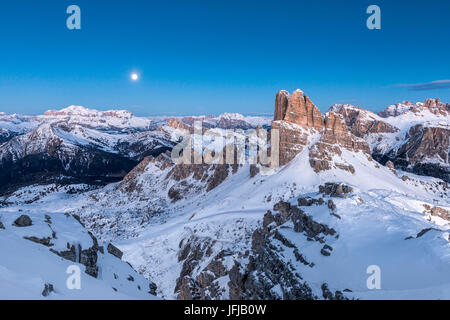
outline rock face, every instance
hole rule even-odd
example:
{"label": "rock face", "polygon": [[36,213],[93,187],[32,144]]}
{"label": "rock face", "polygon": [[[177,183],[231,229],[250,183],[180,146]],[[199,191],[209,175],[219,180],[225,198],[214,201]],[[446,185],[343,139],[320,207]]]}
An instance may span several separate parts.
{"label": "rock face", "polygon": [[436,115],[448,116],[450,112],[450,104],[445,104],[441,102],[439,98],[435,98],[437,99],[426,99],[425,104],[424,102],[423,108],[427,109],[428,110],[432,113]]}
{"label": "rock face", "polygon": [[280,120],[284,120],[288,106],[289,102],[289,92],[285,90],[281,90],[276,94],[275,105],[274,121]]}
{"label": "rock face", "polygon": [[340,156],[342,154],[341,147],[354,152],[362,151],[368,155],[370,151],[368,144],[363,140],[350,133],[347,128],[343,116],[330,111],[326,115],[324,123],[324,129],[319,141],[310,148],[310,164],[316,172],[332,169],[334,167],[354,173],[355,169],[352,166],[345,163],[333,163],[333,156],[336,155]]}
{"label": "rock face", "polygon": [[304,93],[300,90],[294,91],[290,96],[287,91],[283,90],[276,94],[274,120],[272,123],[272,129],[278,129],[279,135],[280,165],[284,165],[291,161],[298,153],[302,152],[308,142],[309,137],[316,133],[320,133],[320,140],[310,148],[310,163],[316,172],[324,170],[328,170],[335,167],[349,171],[354,173],[354,168],[344,163],[333,164],[332,159],[334,155],[341,155],[341,147],[356,152],[361,151],[368,154],[370,149],[367,143],[350,132],[347,127],[345,118],[343,114],[330,111],[323,116],[320,111]]}
{"label": "rock face", "polygon": [[322,114],[306,95],[300,90],[296,90],[290,95],[286,90],[281,90],[276,94],[275,105],[274,120],[271,126],[272,129],[278,130],[279,134],[279,161],[280,165],[284,165],[290,162],[296,155],[302,151],[307,144],[309,135],[313,132],[310,129],[322,130],[323,126]]}
{"label": "rock face", "polygon": [[[183,261],[182,269],[175,288],[175,292],[179,292],[178,300],[203,300],[216,299],[221,297],[223,292],[215,282],[219,278],[226,275],[228,273],[222,262],[226,253],[221,251],[216,257],[211,257],[213,247],[216,241],[210,238],[198,237],[195,236],[180,243],[180,249],[178,257],[179,261]],[[203,269],[200,269],[196,277],[193,277],[194,270],[198,269],[202,260],[213,258],[209,262]]]}
{"label": "rock face", "polygon": [[[222,155],[222,159],[218,163],[212,164],[203,163],[201,164],[194,164],[195,150],[191,154],[191,164],[180,163],[173,165],[171,169],[166,176],[165,180],[175,180],[176,182],[169,190],[168,196],[175,202],[187,196],[192,191],[204,189],[208,192],[210,191],[222,183],[228,177],[230,173],[235,174],[240,166],[237,163],[237,153],[234,154],[234,164],[229,164],[225,163],[226,157],[226,153],[224,148]],[[190,182],[188,178],[192,178]]]}
{"label": "rock face", "polygon": [[22,215],[14,221],[14,225],[18,227],[27,227],[32,225],[32,221],[30,217],[27,215]]}
{"label": "rock face", "polygon": [[246,130],[250,129],[254,129],[261,124],[267,129],[268,120],[261,121],[260,119],[252,119],[252,117],[246,117],[237,113],[225,113],[216,117],[212,116],[188,116],[176,118],[171,118],[166,122],[166,127],[160,126],[157,130],[163,131],[169,127],[174,129],[185,130],[192,134],[194,131],[194,123],[200,123],[204,133],[207,130],[213,128],[227,129],[231,130],[238,129]]}
{"label": "rock face", "polygon": [[[282,228],[291,228],[287,226],[292,222],[294,231],[299,237],[304,236],[313,241],[324,243],[320,251],[329,256],[333,248],[325,243],[327,238],[337,237],[336,231],[328,226],[315,221],[296,206],[292,206],[286,202],[280,202],[274,205],[275,214],[269,211],[265,214],[262,227],[254,231],[252,238],[252,251],[249,257],[249,263],[245,266],[236,261],[229,273],[230,279],[230,299],[242,299],[271,300],[276,299],[301,300],[305,299],[309,300],[321,298],[314,295],[308,283],[304,281],[293,265],[298,264],[314,268],[314,263],[301,253],[301,248],[296,247],[282,232]],[[286,263],[284,251],[291,252],[295,262]],[[342,299],[346,298],[342,295],[332,294],[324,299],[335,299],[337,295]],[[320,199],[312,202],[320,203]]]}
{"label": "rock face", "polygon": [[[450,129],[438,127],[425,127],[421,123],[410,128],[405,137],[405,141],[400,147],[391,149],[386,153],[380,153],[376,148],[373,155],[375,159],[383,164],[390,162],[397,168],[407,171],[411,171],[417,174],[431,176],[443,179],[445,181],[450,182],[450,148]],[[428,161],[433,158],[435,161]]]}
{"label": "rock face", "polygon": [[42,292],[42,296],[46,297],[50,295],[51,292],[54,292],[54,288],[52,284],[50,284],[46,283],[44,286],[44,290]]}
{"label": "rock face", "polygon": [[279,136],[279,161],[280,165],[284,165],[290,162],[298,154],[302,151],[307,144],[310,131],[298,125],[284,121],[273,121],[271,128],[272,129],[278,130]]}
{"label": "rock face", "polygon": [[424,213],[432,214],[430,215],[433,216],[439,217],[445,220],[450,221],[450,210],[447,210],[443,208],[436,206],[433,207],[427,204],[424,204],[424,209],[425,207]]}
{"label": "rock face", "polygon": [[363,138],[369,143],[373,158],[384,165],[392,163],[391,170],[399,169],[412,172],[421,175],[425,175],[440,178],[448,182],[450,181],[449,146],[450,130],[448,126],[448,118],[450,114],[450,104],[444,104],[438,99],[428,99],[423,103],[413,103],[406,101],[389,107],[377,115],[361,108],[349,105],[335,105],[330,108],[330,112],[335,112],[343,116],[348,130],[357,137]]}
{"label": "rock face", "polygon": [[123,253],[123,252],[116,247],[110,243],[109,243],[107,247],[107,252],[111,254],[119,259],[122,259]]}
{"label": "rock face", "polygon": [[321,112],[319,110],[312,102],[301,90],[297,89],[288,97],[287,91],[281,91],[276,95],[275,114],[274,121],[282,120],[300,125],[306,127],[310,127],[319,130],[323,129],[323,121]]}
{"label": "rock face", "polygon": [[93,246],[92,246],[84,250],[80,244],[73,244],[67,243],[67,250],[61,251],[50,249],[50,251],[67,260],[80,263],[86,267],[85,273],[97,279],[99,271],[99,268],[97,264],[98,259],[98,255],[102,252],[103,248],[98,246],[98,242],[96,238],[89,232],[89,234],[93,241]]}
{"label": "rock face", "polygon": [[[240,251],[227,248],[218,251],[216,246],[222,246],[221,242],[209,237],[202,237],[195,235],[190,236],[181,241],[178,259],[182,265],[181,271],[176,283],[175,292],[180,300],[229,299],[237,300],[314,299],[347,299],[340,291],[331,292],[326,283],[322,283],[322,296],[315,295],[308,282],[303,279],[300,270],[305,267],[314,269],[315,263],[291,240],[304,237],[310,243],[315,243],[318,253],[327,257],[333,254],[333,249],[331,245],[339,237],[335,229],[315,220],[298,207],[287,202],[280,201],[274,205],[273,212],[269,210],[265,214],[260,227],[250,232],[251,237],[250,250]],[[299,203],[310,205],[320,206],[326,211],[330,210],[323,198],[304,197],[297,199]]]}
{"label": "rock face", "polygon": [[190,127],[181,121],[176,118],[170,118],[167,123],[167,125],[175,129],[180,129],[189,130]]}
{"label": "rock face", "polygon": [[343,104],[345,105],[333,105],[330,110],[343,116],[346,125],[349,129],[351,133],[358,137],[362,138],[370,133],[393,133],[398,131],[399,129],[386,122],[381,120],[377,115],[367,110],[365,110],[359,107]]}
{"label": "rock face", "polygon": [[351,151],[357,152],[362,151],[369,154],[370,150],[368,144],[363,140],[358,138],[350,132],[349,132],[345,123],[344,117],[333,112],[326,113],[325,122],[325,130],[323,135],[321,139],[324,143],[333,144],[337,144]]}
{"label": "rock face", "polygon": [[[324,185],[320,185],[319,188],[319,192],[325,195],[329,195],[331,197],[338,197],[343,198],[347,197],[349,193],[353,192],[353,188],[344,184],[332,183],[325,183]],[[329,205],[334,209],[334,204]]]}
{"label": "rock face", "polygon": [[396,117],[402,115],[406,113],[418,114],[427,111],[435,115],[447,117],[450,113],[450,104],[445,104],[441,102],[439,98],[435,99],[426,99],[424,103],[412,103],[408,101],[405,101],[401,103],[389,106],[388,108],[384,110],[379,113],[380,116],[385,118],[390,117]]}
{"label": "rock face", "polygon": [[219,119],[216,124],[217,128],[228,129],[241,129],[246,130],[254,127],[254,126],[244,120],[242,116],[239,114],[234,114],[226,113],[219,116]]}

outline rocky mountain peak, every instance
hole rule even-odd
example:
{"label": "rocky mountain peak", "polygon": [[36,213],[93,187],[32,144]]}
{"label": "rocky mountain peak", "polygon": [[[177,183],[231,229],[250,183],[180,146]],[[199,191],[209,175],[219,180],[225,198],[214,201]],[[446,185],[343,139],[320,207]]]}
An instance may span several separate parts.
{"label": "rocky mountain peak", "polygon": [[441,102],[440,98],[435,98],[437,99],[426,99],[423,105],[423,108],[428,110],[434,114],[436,115],[440,115],[447,116],[450,111],[450,104],[445,104]]}
{"label": "rocky mountain peak", "polygon": [[283,90],[277,93],[275,103],[275,112],[274,121],[282,120],[300,125],[306,127],[310,127],[319,130],[323,129],[323,122],[322,115],[318,108],[314,105],[307,95],[306,96],[302,90],[296,89],[290,96],[287,91]]}
{"label": "rocky mountain peak", "polygon": [[[332,159],[333,154],[341,155],[340,147],[356,152],[362,151],[366,153],[370,152],[368,144],[364,140],[357,138],[353,132],[348,129],[349,124],[353,118],[365,118],[366,114],[360,115],[364,110],[360,108],[351,106],[340,106],[336,105],[331,108],[329,112],[323,115],[304,92],[300,90],[294,91],[290,96],[287,91],[283,90],[277,93],[275,101],[275,113],[271,128],[279,130],[280,142],[279,141],[280,155],[280,164],[283,165],[289,162],[309,144],[309,137],[314,131],[320,134],[319,139],[314,145],[310,146],[310,164],[316,171],[327,170],[333,168]],[[340,164],[340,168],[348,168],[344,165]]]}
{"label": "rocky mountain peak", "polygon": [[387,117],[396,117],[408,113],[416,114],[420,114],[424,112],[429,112],[437,116],[448,116],[450,112],[450,104],[446,104],[441,102],[440,98],[431,99],[426,99],[424,103],[420,102],[413,103],[406,101],[392,105],[387,108],[379,113],[379,116],[386,118]]}
{"label": "rocky mountain peak", "polygon": [[348,132],[345,122],[344,115],[333,112],[328,112],[324,120],[324,125],[325,129],[331,130],[334,132]]}
{"label": "rocky mountain peak", "polygon": [[356,106],[346,104],[342,105],[335,104],[329,109],[329,113],[334,112],[342,115],[348,128],[355,136],[359,137],[363,137],[371,133],[391,133],[396,132],[399,130],[387,122],[383,121],[381,117],[372,112]]}
{"label": "rocky mountain peak", "polygon": [[289,92],[285,90],[280,90],[276,95],[275,106],[274,121],[280,120],[284,120],[284,116],[285,116],[289,101]]}
{"label": "rocky mountain peak", "polygon": [[168,126],[175,129],[189,129],[189,125],[187,125],[183,122],[176,118],[170,118],[167,122],[167,126]]}

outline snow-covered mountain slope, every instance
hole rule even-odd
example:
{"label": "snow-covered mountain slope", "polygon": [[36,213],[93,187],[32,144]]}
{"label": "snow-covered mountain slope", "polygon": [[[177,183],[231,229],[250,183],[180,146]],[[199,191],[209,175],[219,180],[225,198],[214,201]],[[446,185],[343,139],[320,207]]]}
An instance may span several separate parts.
{"label": "snow-covered mountain slope", "polygon": [[450,104],[446,104],[441,102],[439,98],[434,99],[427,99],[424,103],[420,102],[413,103],[406,101],[396,104],[389,106],[385,110],[380,112],[379,115],[384,118],[387,118],[401,116],[406,116],[409,120],[416,119],[420,121],[419,119],[432,120],[438,120],[444,117],[449,116],[450,110]]}
{"label": "snow-covered mountain slope", "polygon": [[390,106],[378,115],[358,107],[347,105],[335,105],[329,110],[342,114],[350,131],[356,135],[365,139],[369,144],[373,157],[383,164],[390,160],[396,168],[413,172],[418,174],[432,176],[450,181],[450,147],[449,143],[450,131],[450,104],[441,103],[439,99],[428,99],[423,103],[415,103],[405,102]]}
{"label": "snow-covered mountain slope", "polygon": [[7,129],[1,128],[0,131],[0,144],[1,144],[9,140],[16,135],[15,133]]}
{"label": "snow-covered mountain slope", "polygon": [[270,120],[264,117],[246,117],[239,114],[224,114],[217,117],[209,116],[171,118],[167,117],[136,117],[126,110],[99,111],[78,106],[71,106],[61,110],[51,110],[40,116],[25,116],[0,114],[0,179],[2,192],[8,192],[25,184],[54,181],[97,183],[114,181],[123,177],[140,161],[147,156],[155,156],[171,149],[178,140],[178,136],[174,132],[174,124],[178,123],[187,127],[195,121],[201,121],[207,128],[238,128],[245,129],[268,124]]}
{"label": "snow-covered mountain slope", "polygon": [[[257,174],[251,179],[249,165],[244,165],[233,171],[232,167],[225,168],[228,173],[221,183],[206,192],[207,181],[197,177],[195,168],[177,179],[173,175],[174,168],[161,159],[144,162],[121,183],[84,196],[83,206],[75,210],[90,229],[102,239],[115,239],[130,263],[148,277],[156,280],[163,296],[167,298],[201,298],[205,299],[256,298],[323,298],[323,284],[336,295],[336,291],[352,290],[344,294],[347,298],[449,298],[450,280],[446,272],[449,266],[448,254],[450,249],[448,237],[449,221],[427,211],[427,207],[449,210],[448,191],[446,184],[440,180],[396,172],[373,161],[363,152],[353,152],[342,148],[342,154],[333,156],[332,163],[345,163],[354,168],[354,172],[336,167],[316,172],[310,164],[310,150],[317,142],[317,136],[311,135],[305,148],[292,161],[272,175]],[[263,223],[264,215],[281,200],[295,203],[299,197],[323,198],[323,204],[306,208],[304,213],[311,218],[310,225],[322,224],[335,230],[336,234],[319,234],[317,240],[306,232],[289,231],[292,216],[264,236],[262,251],[255,250],[255,238]],[[383,291],[371,291],[366,286],[366,267],[374,264],[380,266],[385,274]],[[354,188],[348,197],[338,198],[329,194],[319,194],[319,186],[326,183],[343,183]],[[273,274],[274,265],[260,264],[269,258],[276,263],[276,269],[290,269],[286,274]],[[175,202],[170,196],[170,190],[188,187]],[[435,228],[426,236],[405,240],[411,236],[415,237],[426,228]],[[333,248],[330,257],[320,252],[326,244]],[[396,265],[410,266],[410,271],[399,274]],[[327,200],[332,200],[336,208],[329,209]],[[273,249],[271,243],[283,247],[278,251]],[[212,168],[203,168],[203,173],[216,171]],[[241,283],[244,278],[253,280],[249,283]],[[335,270],[339,270],[339,277],[335,277]],[[431,275],[424,278],[423,273]]]}
{"label": "snow-covered mountain slope", "polygon": [[[338,290],[347,298],[449,298],[450,279],[447,271],[450,265],[449,221],[431,213],[426,208],[438,207],[444,210],[450,210],[448,191],[443,181],[393,171],[368,160],[365,155],[346,152],[341,156],[355,168],[355,174],[339,169],[315,172],[309,164],[309,152],[307,148],[290,163],[272,175],[258,174],[250,179],[249,165],[243,166],[212,190],[192,194],[176,202],[166,201],[162,207],[154,207],[155,199],[169,199],[163,190],[155,192],[161,184],[155,178],[164,179],[165,173],[158,175],[154,163],[149,163],[136,178],[142,182],[149,179],[142,188],[127,192],[115,184],[103,189],[70,196],[55,195],[51,192],[25,207],[30,212],[40,211],[51,204],[49,210],[80,213],[82,222],[102,240],[113,239],[124,253],[124,258],[146,277],[155,281],[162,296],[166,298],[188,298],[192,297],[220,299],[239,298],[323,298],[324,293],[329,297],[326,287],[335,297]],[[280,200],[289,201],[293,207],[298,198],[307,197],[318,199],[312,205],[299,207],[307,217],[302,228],[294,225],[291,214],[275,223],[263,236],[263,245],[257,246],[259,233],[264,226],[264,216],[269,209],[275,217],[280,209],[273,209]],[[371,265],[379,265],[382,273],[382,290],[368,290],[366,268]],[[318,189],[327,182],[345,183],[354,189],[346,195]],[[20,198],[9,198],[8,210],[25,206]],[[156,212],[147,215],[133,208],[146,207],[150,210],[157,208]],[[245,277],[253,281],[242,282]]]}
{"label": "snow-covered mountain slope", "polygon": [[[73,217],[67,214],[46,210],[23,213],[11,208],[4,210],[0,208],[0,299],[155,299],[154,293],[155,285],[142,277],[126,263],[120,259],[120,251],[115,250],[113,245],[99,244],[96,238],[91,234]],[[79,288],[76,280],[74,276],[79,280]]]}
{"label": "snow-covered mountain slope", "polygon": [[0,128],[12,132],[16,134],[22,134],[27,132],[39,125],[40,121],[34,117],[30,116],[24,116],[16,114],[12,114],[10,115],[0,111]]}
{"label": "snow-covered mountain slope", "polygon": [[61,122],[49,123],[45,122],[26,134],[16,136],[0,146],[0,164],[1,170],[0,179],[5,188],[12,183],[25,183],[48,182],[48,178],[60,180],[61,176],[72,177],[86,182],[100,180],[110,181],[122,177],[130,170],[144,157],[150,155],[156,155],[172,148],[173,144],[167,135],[159,131],[151,131],[126,134],[110,133],[88,128],[77,124],[68,125],[67,122]]}

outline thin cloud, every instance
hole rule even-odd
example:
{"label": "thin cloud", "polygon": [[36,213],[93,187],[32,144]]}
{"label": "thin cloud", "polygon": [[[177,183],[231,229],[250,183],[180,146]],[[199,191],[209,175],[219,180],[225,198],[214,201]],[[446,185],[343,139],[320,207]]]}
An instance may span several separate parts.
{"label": "thin cloud", "polygon": [[437,81],[426,82],[428,83],[407,84],[399,84],[395,86],[399,87],[403,87],[408,88],[412,91],[424,91],[442,89],[449,89],[450,87],[450,80],[435,80]]}

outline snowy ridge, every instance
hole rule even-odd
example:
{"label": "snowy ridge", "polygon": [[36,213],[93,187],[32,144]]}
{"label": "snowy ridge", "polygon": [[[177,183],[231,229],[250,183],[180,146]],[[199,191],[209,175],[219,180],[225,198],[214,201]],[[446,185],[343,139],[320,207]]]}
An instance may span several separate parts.
{"label": "snowy ridge", "polygon": [[[145,131],[152,131],[156,129],[158,125],[164,125],[173,117],[162,116],[137,117],[127,110],[114,110],[102,111],[86,108],[82,106],[71,106],[58,110],[48,110],[43,115],[35,116],[23,116],[15,114],[10,115],[0,112],[0,129],[4,129],[19,134],[23,134],[32,130],[43,123],[58,123],[65,122],[69,125],[79,125],[88,128],[114,133],[129,133]],[[182,121],[184,120],[190,123],[196,120],[205,122],[213,126],[221,125],[223,127],[228,125],[246,127],[266,126],[270,125],[271,117],[261,116],[244,116],[238,113],[225,113],[218,116],[206,116],[174,117]]]}
{"label": "snowy ridge", "polygon": [[[11,208],[5,210],[1,210],[0,219],[3,228],[0,228],[0,251],[5,258],[0,260],[0,299],[7,299],[152,299],[156,299],[154,295],[149,294],[150,283],[123,261],[109,253],[106,248],[106,244],[100,244],[101,250],[94,251],[97,241],[74,217],[58,212],[52,212],[37,210],[27,214],[31,221],[31,226],[15,226],[15,220],[22,214]],[[67,249],[73,245],[78,247],[77,252],[82,256],[87,253],[93,256],[89,259],[94,259],[88,267],[92,268],[94,260],[97,271],[96,277],[89,272],[86,260],[79,260],[71,261]],[[65,284],[72,273],[66,273],[69,266],[75,266],[81,270],[81,289],[71,289]]]}
{"label": "snowy ridge", "polygon": [[374,157],[383,164],[389,160],[393,162],[396,168],[407,170],[421,174],[435,176],[448,181],[450,169],[449,157],[450,147],[448,139],[450,131],[450,105],[441,103],[439,99],[428,99],[423,103],[415,103],[405,102],[391,106],[377,115],[361,108],[349,105],[333,105],[330,110],[344,115],[349,130],[367,141]]}

